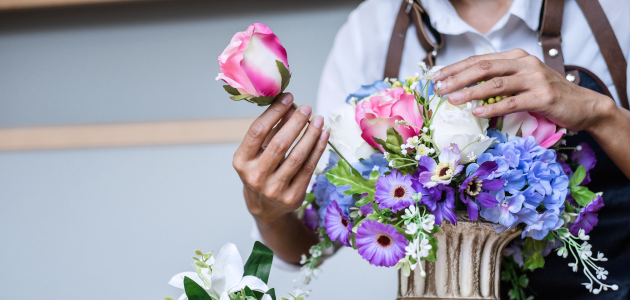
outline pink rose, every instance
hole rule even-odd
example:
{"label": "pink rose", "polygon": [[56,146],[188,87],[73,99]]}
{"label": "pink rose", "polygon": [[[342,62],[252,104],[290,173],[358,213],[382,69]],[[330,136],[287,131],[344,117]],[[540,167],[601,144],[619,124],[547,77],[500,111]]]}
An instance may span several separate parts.
{"label": "pink rose", "polygon": [[[357,103],[355,119],[362,131],[362,138],[370,145],[384,151],[384,149],[374,141],[372,137],[378,138],[382,140],[386,140],[386,132],[388,128],[393,127],[401,134],[405,141],[410,137],[417,136],[423,124],[423,120],[417,103],[413,95],[407,94],[402,87],[398,87],[387,90],[385,89],[380,91],[373,96]],[[394,121],[400,121],[403,120],[414,126],[396,125]]]}
{"label": "pink rose", "polygon": [[236,33],[229,44],[218,58],[221,73],[218,74],[216,80],[220,79],[239,91],[241,95],[250,95],[254,97],[276,97],[282,90],[282,78],[277,61],[282,62],[288,71],[289,69],[286,51],[275,34],[265,25],[261,23],[254,23],[248,27],[246,31]]}
{"label": "pink rose", "polygon": [[547,148],[559,141],[566,132],[565,128],[558,130],[556,124],[552,122],[542,115],[531,112],[517,112],[504,116],[502,132],[508,134],[509,138],[514,138],[520,127],[523,139],[533,135],[536,142],[540,144],[542,147]]}

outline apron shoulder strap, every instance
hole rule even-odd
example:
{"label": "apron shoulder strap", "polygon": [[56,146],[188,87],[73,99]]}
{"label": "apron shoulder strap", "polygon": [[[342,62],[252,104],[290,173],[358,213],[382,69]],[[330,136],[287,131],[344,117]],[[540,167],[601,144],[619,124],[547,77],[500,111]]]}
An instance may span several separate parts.
{"label": "apron shoulder strap", "polygon": [[[598,0],[576,0],[585,17],[598,44],[600,51],[603,56],[616,88],[622,107],[629,109],[626,80],[626,75],[627,63],[615,34]],[[544,62],[550,67],[564,76],[565,70],[561,46],[562,38],[560,33],[562,25],[562,18],[564,7],[564,0],[545,0],[541,16],[541,20],[539,32],[539,43],[543,49]]]}
{"label": "apron shoulder strap", "polygon": [[[389,78],[397,78],[399,73],[407,31],[412,21],[416,29],[417,37],[421,45],[427,54],[423,61],[430,67],[434,66],[438,50],[444,46],[444,37],[430,25],[430,20],[428,15],[421,3],[415,0],[403,0],[396,19],[390,40],[386,61],[384,73],[384,77]],[[429,38],[429,32],[435,38],[435,42]]]}
{"label": "apron shoulder strap", "polygon": [[627,90],[627,63],[617,38],[599,2],[595,0],[576,0],[585,17],[594,36],[605,61],[614,83],[621,105],[626,109],[630,109],[629,104]]}

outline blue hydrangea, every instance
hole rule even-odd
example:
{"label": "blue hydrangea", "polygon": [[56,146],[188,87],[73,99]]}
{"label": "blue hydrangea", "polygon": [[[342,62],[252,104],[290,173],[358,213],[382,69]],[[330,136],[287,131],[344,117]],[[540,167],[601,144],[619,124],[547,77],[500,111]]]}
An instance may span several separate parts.
{"label": "blue hydrangea", "polygon": [[358,90],[351,94],[346,98],[346,103],[349,103],[352,98],[356,98],[360,100],[373,94],[374,94],[379,91],[384,89],[391,88],[381,80],[377,80],[371,85],[362,85]]}

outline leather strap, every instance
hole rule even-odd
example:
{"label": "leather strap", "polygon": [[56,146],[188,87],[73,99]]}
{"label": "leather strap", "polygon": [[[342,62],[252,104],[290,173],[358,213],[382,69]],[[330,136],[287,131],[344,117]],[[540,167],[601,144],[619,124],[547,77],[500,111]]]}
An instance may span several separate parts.
{"label": "leather strap", "polygon": [[[426,11],[420,3],[414,0],[403,0],[396,19],[390,40],[386,61],[384,73],[384,77],[389,78],[394,78],[398,77],[402,60],[402,57],[407,31],[412,21],[416,29],[417,38],[427,55],[423,60],[428,67],[433,67],[435,64],[435,60],[438,50],[444,46],[444,39],[442,35],[430,25],[430,20]],[[429,37],[429,32],[436,38],[434,43]]]}
{"label": "leather strap", "polygon": [[576,0],[583,13],[591,29],[600,49],[612,78],[622,106],[626,109],[630,109],[629,106],[627,91],[627,79],[626,75],[627,67],[627,62],[614,32],[599,2],[594,0]]}
{"label": "leather strap", "polygon": [[539,43],[542,47],[544,60],[544,63],[563,76],[565,76],[564,64],[561,43],[562,42],[561,31],[564,7],[564,0],[545,0],[543,6],[542,18],[538,37]]}

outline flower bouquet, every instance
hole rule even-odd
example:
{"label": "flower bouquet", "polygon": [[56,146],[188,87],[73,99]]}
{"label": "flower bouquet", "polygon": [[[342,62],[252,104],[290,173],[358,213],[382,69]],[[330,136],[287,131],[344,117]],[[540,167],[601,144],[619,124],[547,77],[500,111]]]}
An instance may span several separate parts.
{"label": "flower bouquet", "polygon": [[[574,259],[569,265],[575,273],[581,268],[589,281],[583,285],[594,294],[607,289],[617,290],[618,286],[604,284],[608,272],[594,263],[607,260],[601,253],[593,256],[588,234],[597,223],[597,211],[603,207],[602,195],[591,192],[585,185],[590,181],[589,172],[597,161],[586,143],[574,148],[564,147],[562,137],[568,132],[540,115],[526,111],[486,120],[474,117],[471,111],[477,106],[495,103],[510,96],[498,96],[453,107],[445,98],[434,93],[433,72],[421,63],[422,72],[401,81],[387,78],[361,88],[347,97],[346,103],[331,112],[329,121],[331,129],[329,143],[332,149],[327,167],[316,174],[315,182],[298,213],[310,227],[319,232],[322,240],[302,259],[305,283],[316,270],[325,250],[337,243],[357,250],[371,265],[398,268],[405,277],[415,273],[425,278],[428,268],[450,249],[439,250],[446,244],[442,230],[455,230],[459,222],[490,228],[493,235],[503,235],[505,240],[491,247],[493,251],[501,251],[513,236],[520,235],[505,251],[503,279],[512,282],[511,298],[525,299],[526,276],[518,274],[518,270],[533,270],[544,266],[544,256],[555,248],[557,255]],[[269,104],[285,90],[289,78],[286,52],[275,35],[263,24],[253,24],[245,32],[237,33],[219,59],[222,73],[216,78],[229,83],[225,87],[234,100],[246,100],[263,105]],[[494,281],[487,273],[497,278],[493,295],[498,298],[498,269],[479,275],[478,281]],[[487,257],[474,260],[489,264]],[[470,267],[460,264],[459,271]],[[557,151],[572,151],[569,155]]]}

